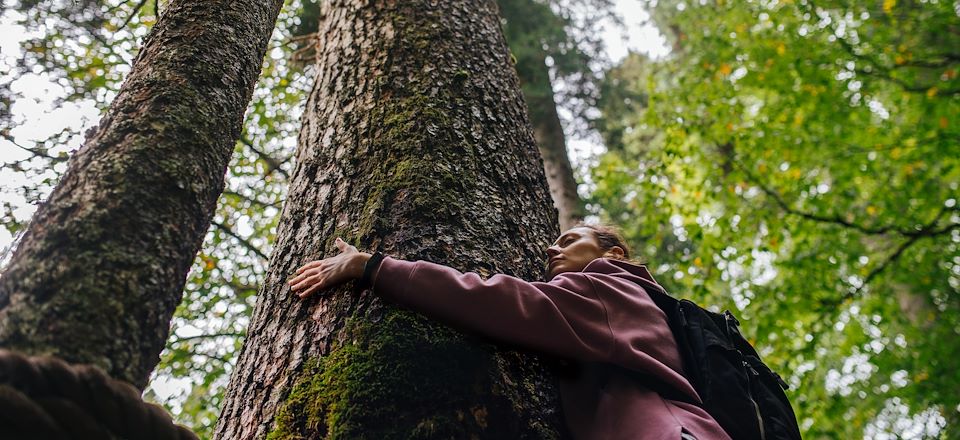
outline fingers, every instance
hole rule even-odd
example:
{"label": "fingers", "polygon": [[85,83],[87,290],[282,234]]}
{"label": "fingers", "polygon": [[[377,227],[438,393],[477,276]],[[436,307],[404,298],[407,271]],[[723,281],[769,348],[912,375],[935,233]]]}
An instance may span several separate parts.
{"label": "fingers", "polygon": [[312,285],[316,282],[320,275],[316,273],[311,273],[296,279],[289,281],[288,283],[294,291],[303,289]]}
{"label": "fingers", "polygon": [[[314,287],[323,281],[325,270],[325,260],[319,260],[308,263],[297,270],[297,274],[288,280],[287,283],[294,292],[305,289]],[[304,297],[303,292],[299,296]]]}
{"label": "fingers", "polygon": [[310,287],[298,295],[301,299],[308,297],[317,291],[322,289],[325,283],[321,279]]}
{"label": "fingers", "polygon": [[293,292],[301,298],[305,298],[331,285],[338,284],[343,281],[344,262],[349,260],[350,255],[343,255],[358,252],[356,248],[348,244],[338,236],[334,244],[340,250],[341,254],[330,258],[308,262],[297,269],[287,282]]}
{"label": "fingers", "polygon": [[[315,268],[324,264],[329,258],[309,262],[296,269],[295,274],[299,275],[300,274],[312,268]],[[356,248],[348,244],[339,237],[335,241],[336,247],[342,252],[347,252],[352,250],[356,251]]]}
{"label": "fingers", "polygon": [[305,267],[297,271],[297,275],[295,275],[288,279],[288,285],[293,285],[297,284],[306,279],[316,274],[324,268],[321,264],[317,264],[309,267]]}
{"label": "fingers", "polygon": [[291,286],[291,291],[296,294],[301,298],[305,298],[327,287],[330,279],[330,274],[327,267],[319,267],[308,270],[287,283]]}
{"label": "fingers", "polygon": [[305,264],[296,270],[295,274],[299,274],[310,268],[316,267],[323,263],[323,260],[316,260]]}
{"label": "fingers", "polygon": [[357,247],[350,245],[340,238],[338,236],[335,240],[335,246],[343,253],[351,253],[358,252]]}
{"label": "fingers", "polygon": [[324,271],[317,271],[312,273],[311,273],[301,280],[292,280],[287,284],[291,284],[291,291],[297,294],[300,298],[304,298],[327,286],[328,274]]}

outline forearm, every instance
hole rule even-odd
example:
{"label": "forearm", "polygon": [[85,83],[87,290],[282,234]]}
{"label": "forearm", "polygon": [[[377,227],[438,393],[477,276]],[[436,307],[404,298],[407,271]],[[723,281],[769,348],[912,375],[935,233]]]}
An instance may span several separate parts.
{"label": "forearm", "polygon": [[373,289],[377,294],[461,330],[479,333],[497,340],[553,354],[589,360],[600,360],[608,356],[613,344],[603,306],[595,296],[588,281],[581,276],[563,276],[550,283],[530,283],[514,277],[498,275],[485,280],[474,273],[461,273],[449,267],[421,261],[411,262],[388,258],[380,266]]}

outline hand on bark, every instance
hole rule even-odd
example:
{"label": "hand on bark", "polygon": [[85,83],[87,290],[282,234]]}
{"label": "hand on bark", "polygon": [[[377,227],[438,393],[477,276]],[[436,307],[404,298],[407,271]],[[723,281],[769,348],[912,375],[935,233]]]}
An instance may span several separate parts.
{"label": "hand on bark", "polygon": [[357,251],[356,247],[349,245],[338,237],[334,242],[341,253],[333,257],[307,263],[296,270],[296,275],[288,281],[293,291],[297,293],[300,298],[305,298],[322,289],[340,284],[347,281],[361,277],[366,263],[370,259],[370,254]]}

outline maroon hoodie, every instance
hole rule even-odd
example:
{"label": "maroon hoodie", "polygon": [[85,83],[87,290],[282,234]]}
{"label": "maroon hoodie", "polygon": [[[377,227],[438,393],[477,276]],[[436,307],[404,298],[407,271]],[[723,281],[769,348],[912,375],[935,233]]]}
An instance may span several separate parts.
{"label": "maroon hoodie", "polygon": [[600,366],[614,364],[640,372],[668,387],[679,390],[699,402],[696,392],[682,374],[681,359],[665,316],[643,289],[640,277],[655,282],[645,267],[610,259],[596,259],[580,272],[561,273],[548,282],[529,282],[506,275],[495,275],[484,281],[477,273],[463,273],[448,267],[423,261],[411,262],[387,257],[382,261],[373,288],[379,295],[462,330],[479,333],[494,339],[580,362],[582,374],[560,378],[560,394],[567,423],[575,439],[679,440],[683,431],[701,440],[726,440],[730,438],[710,415],[697,406],[663,398],[638,379]]}

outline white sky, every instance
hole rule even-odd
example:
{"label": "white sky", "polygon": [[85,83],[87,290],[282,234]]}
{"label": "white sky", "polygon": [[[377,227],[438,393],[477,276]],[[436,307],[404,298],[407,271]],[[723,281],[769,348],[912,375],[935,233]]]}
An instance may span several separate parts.
{"label": "white sky", "polygon": [[[645,10],[639,0],[616,0],[615,11],[623,20],[623,27],[612,24],[604,26],[603,39],[606,46],[607,57],[615,64],[627,56],[628,52],[641,52],[655,59],[665,56],[669,51],[666,40],[654,25],[646,23],[650,16]],[[574,135],[568,131],[567,136],[567,143],[568,153],[575,168],[580,169],[580,176],[587,176],[586,169],[589,165],[589,159],[596,157],[605,150],[598,136],[583,138]],[[562,108],[557,110],[563,120],[568,121],[572,119],[574,115]]]}
{"label": "white sky", "polygon": [[607,55],[614,61],[618,61],[627,55],[628,51],[641,52],[657,59],[667,54],[669,50],[665,39],[653,25],[644,23],[650,18],[639,0],[617,0],[615,8],[617,14],[623,18],[626,29],[619,29],[615,26],[606,26],[603,38],[607,48]]}

